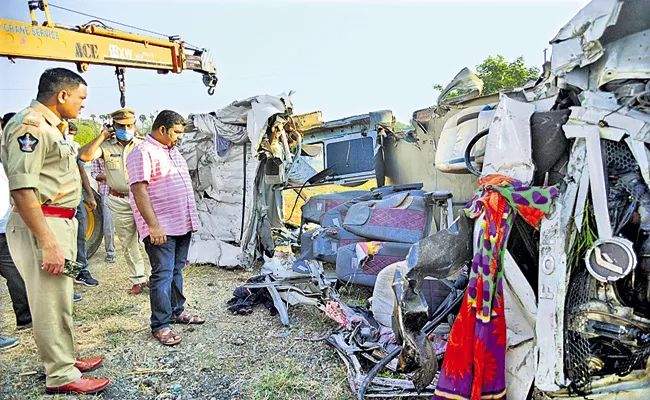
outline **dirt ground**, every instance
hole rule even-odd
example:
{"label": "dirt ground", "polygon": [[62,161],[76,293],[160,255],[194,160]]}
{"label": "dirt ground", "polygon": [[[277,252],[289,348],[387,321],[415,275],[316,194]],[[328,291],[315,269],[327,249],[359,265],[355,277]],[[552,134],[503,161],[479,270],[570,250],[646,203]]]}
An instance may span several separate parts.
{"label": "dirt ground", "polygon": [[[75,291],[84,298],[73,307],[78,355],[82,357],[104,356],[104,366],[88,374],[94,377],[109,377],[112,382],[107,391],[98,398],[109,399],[350,399],[354,398],[348,386],[345,368],[333,349],[322,341],[310,341],[336,329],[336,325],[314,308],[298,307],[290,309],[291,327],[286,328],[261,305],[249,316],[234,316],[228,312],[225,305],[235,287],[243,283],[252,273],[243,271],[229,271],[209,266],[189,266],[184,271],[187,311],[206,317],[208,322],[201,326],[182,326],[176,328],[183,338],[182,344],[171,348],[160,345],[151,336],[148,325],[150,311],[148,291],[138,296],[128,296],[127,268],[120,254],[116,264],[105,264],[103,248],[90,261],[90,271],[101,283],[95,289],[75,284]],[[48,396],[44,394],[45,378],[31,331],[15,332],[14,318],[4,280],[0,280],[0,332],[5,335],[20,338],[20,346],[0,353],[0,399],[63,399],[67,396]]]}

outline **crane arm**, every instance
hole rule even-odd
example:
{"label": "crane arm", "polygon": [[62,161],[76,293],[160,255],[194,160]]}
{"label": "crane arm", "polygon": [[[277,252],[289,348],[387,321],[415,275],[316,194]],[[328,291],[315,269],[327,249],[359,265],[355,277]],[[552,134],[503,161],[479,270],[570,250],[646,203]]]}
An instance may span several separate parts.
{"label": "crane arm", "polygon": [[[170,72],[179,73],[185,70],[192,70],[202,74],[204,83],[211,95],[217,82],[216,71],[208,49],[187,49],[184,42],[179,37],[171,37],[166,40],[113,29],[97,22],[73,27],[68,27],[53,23],[50,19],[47,0],[29,1],[32,24],[0,18],[0,55],[13,59],[20,58],[69,62],[75,63],[79,72],[86,72],[91,64],[116,66],[118,73],[118,81],[126,68],[152,69],[164,74]],[[44,11],[47,19],[42,26],[35,20],[35,9]]]}

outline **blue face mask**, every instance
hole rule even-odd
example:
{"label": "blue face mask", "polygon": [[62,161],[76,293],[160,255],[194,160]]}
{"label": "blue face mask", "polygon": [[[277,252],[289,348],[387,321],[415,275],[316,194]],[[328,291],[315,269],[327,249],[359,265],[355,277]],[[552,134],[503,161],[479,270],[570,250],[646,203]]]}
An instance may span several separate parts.
{"label": "blue face mask", "polygon": [[134,137],[135,131],[136,130],[115,129],[115,134],[118,139],[122,141],[129,141]]}

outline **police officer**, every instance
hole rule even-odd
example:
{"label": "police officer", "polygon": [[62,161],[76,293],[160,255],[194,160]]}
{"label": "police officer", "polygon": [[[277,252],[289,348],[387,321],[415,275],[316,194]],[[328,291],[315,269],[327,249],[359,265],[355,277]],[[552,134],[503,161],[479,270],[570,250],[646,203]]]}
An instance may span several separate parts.
{"label": "police officer", "polygon": [[86,82],[74,72],[61,68],[47,69],[40,78],[37,99],[27,108],[18,113],[5,127],[0,153],[9,184],[14,210],[9,216],[6,235],[10,251],[18,270],[25,281],[33,323],[33,333],[46,373],[46,392],[50,394],[65,393],[95,393],[104,389],[109,383],[108,379],[95,379],[82,376],[81,372],[96,368],[103,359],[75,360],[72,313],[73,279],[62,275],[65,260],[75,260],[77,225],[74,215],[81,198],[81,184],[73,149],[63,136],[63,120],[76,118],[83,107],[87,92]]}
{"label": "police officer", "polygon": [[112,113],[113,127],[105,126],[101,134],[79,150],[79,159],[88,162],[102,157],[105,165],[107,183],[109,187],[108,199],[107,203],[113,219],[116,233],[121,243],[129,269],[129,278],[132,284],[129,294],[140,295],[150,275],[150,265],[144,263],[138,238],[138,233],[133,214],[129,201],[129,194],[128,175],[126,167],[126,160],[128,155],[137,144],[142,143],[142,139],[135,136],[135,111],[128,109],[121,109]]}

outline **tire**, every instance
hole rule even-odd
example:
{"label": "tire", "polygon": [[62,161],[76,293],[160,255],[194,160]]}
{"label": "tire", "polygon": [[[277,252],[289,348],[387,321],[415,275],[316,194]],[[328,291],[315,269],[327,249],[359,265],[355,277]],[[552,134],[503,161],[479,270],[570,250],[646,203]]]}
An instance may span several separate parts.
{"label": "tire", "polygon": [[103,237],[103,209],[101,205],[102,200],[100,195],[93,189],[93,194],[98,207],[92,212],[89,205],[84,201],[87,216],[86,223],[87,259],[90,259],[95,253],[101,245]]}

